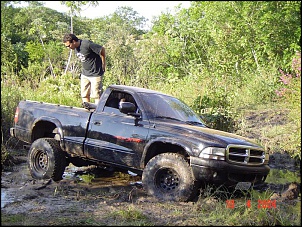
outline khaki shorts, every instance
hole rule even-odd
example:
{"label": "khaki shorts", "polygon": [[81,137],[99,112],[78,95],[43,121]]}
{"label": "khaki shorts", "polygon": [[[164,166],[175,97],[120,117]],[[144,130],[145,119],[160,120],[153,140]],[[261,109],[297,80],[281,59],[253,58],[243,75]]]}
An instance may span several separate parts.
{"label": "khaki shorts", "polygon": [[102,76],[94,77],[88,77],[82,74],[81,75],[81,97],[84,98],[100,98],[102,91]]}

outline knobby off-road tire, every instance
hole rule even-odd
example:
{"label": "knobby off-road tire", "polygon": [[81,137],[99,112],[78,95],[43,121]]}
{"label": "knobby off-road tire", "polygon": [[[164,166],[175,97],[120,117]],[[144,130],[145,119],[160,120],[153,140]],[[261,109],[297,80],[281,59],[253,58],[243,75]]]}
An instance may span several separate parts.
{"label": "knobby off-road tire", "polygon": [[33,142],[29,150],[28,155],[28,165],[31,176],[35,179],[48,179],[52,178],[55,182],[56,181],[62,180],[62,176],[65,170],[66,164],[66,158],[64,153],[59,146],[59,142],[54,139],[50,138],[40,138]]}
{"label": "knobby off-road tire", "polygon": [[193,175],[192,170],[187,162],[182,155],[174,153],[164,153],[156,156],[151,159],[147,164],[143,172],[142,179],[143,186],[146,191],[149,195],[153,196],[159,200],[164,201],[178,201],[185,202],[191,200],[195,195],[197,191]]}

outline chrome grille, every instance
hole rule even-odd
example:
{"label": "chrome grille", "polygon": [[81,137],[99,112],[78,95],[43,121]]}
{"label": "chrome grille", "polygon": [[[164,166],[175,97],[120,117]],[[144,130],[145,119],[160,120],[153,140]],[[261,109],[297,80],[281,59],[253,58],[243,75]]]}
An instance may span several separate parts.
{"label": "chrome grille", "polygon": [[227,148],[226,156],[226,160],[231,163],[233,163],[250,166],[255,165],[260,165],[264,163],[265,159],[265,150],[261,148],[257,148],[249,146],[235,145],[229,145]]}

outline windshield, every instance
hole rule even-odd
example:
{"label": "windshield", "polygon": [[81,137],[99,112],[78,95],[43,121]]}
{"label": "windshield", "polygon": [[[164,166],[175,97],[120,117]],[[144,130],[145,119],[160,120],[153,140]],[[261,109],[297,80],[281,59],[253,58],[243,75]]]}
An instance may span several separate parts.
{"label": "windshield", "polygon": [[144,93],[140,93],[145,109],[149,118],[152,119],[156,119],[163,118],[167,119],[180,121],[192,124],[204,124],[198,115],[188,106],[185,103],[174,97],[169,96],[161,94]]}

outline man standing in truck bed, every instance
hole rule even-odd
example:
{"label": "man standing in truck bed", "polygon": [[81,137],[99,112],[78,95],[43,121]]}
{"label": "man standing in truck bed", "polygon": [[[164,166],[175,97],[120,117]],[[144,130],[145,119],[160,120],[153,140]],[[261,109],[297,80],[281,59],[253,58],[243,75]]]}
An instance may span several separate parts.
{"label": "man standing in truck bed", "polygon": [[95,100],[95,104],[98,104],[102,91],[102,78],[104,74],[106,68],[105,51],[104,47],[93,42],[89,40],[83,40],[79,39],[73,34],[66,34],[63,39],[63,44],[64,42],[65,47],[75,50],[76,55],[80,60],[82,64],[81,83],[81,95],[83,104],[86,102],[90,102],[90,98],[93,98]]}

